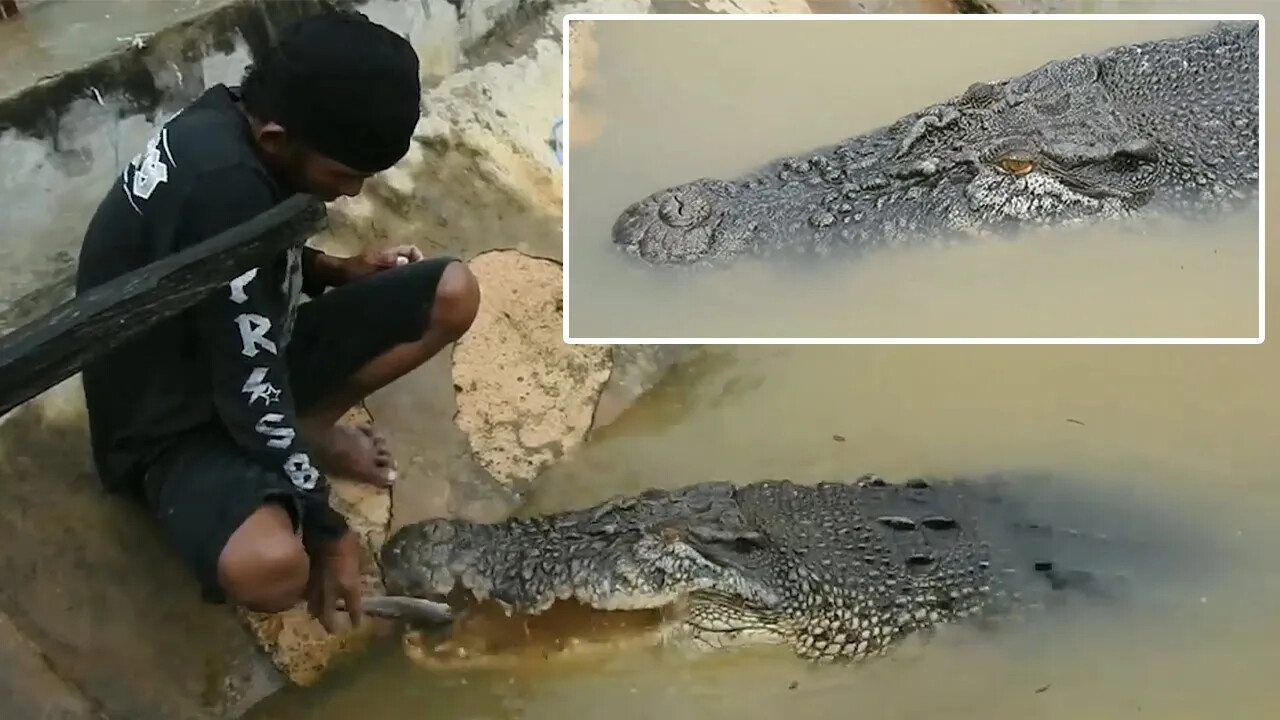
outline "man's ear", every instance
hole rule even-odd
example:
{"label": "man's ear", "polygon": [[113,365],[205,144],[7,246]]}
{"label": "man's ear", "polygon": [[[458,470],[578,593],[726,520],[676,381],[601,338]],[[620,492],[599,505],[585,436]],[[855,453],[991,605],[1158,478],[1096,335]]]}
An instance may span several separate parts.
{"label": "man's ear", "polygon": [[255,138],[262,149],[275,156],[283,156],[287,153],[290,140],[284,128],[273,121],[257,125],[254,131]]}

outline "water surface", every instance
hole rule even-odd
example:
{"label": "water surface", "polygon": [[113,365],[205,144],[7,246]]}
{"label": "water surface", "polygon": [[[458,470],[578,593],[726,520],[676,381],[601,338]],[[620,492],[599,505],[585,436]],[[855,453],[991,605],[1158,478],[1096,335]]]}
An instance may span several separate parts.
{"label": "water surface", "polygon": [[276,720],[360,718],[507,718],[646,717],[845,718],[853,706],[873,717],[906,718],[941,715],[958,720],[1022,719],[1027,717],[1196,720],[1222,713],[1241,718],[1273,717],[1280,708],[1280,689],[1269,679],[1280,658],[1280,573],[1273,557],[1280,544],[1280,480],[1275,450],[1280,418],[1280,352],[1269,344],[1260,347],[952,346],[724,347],[699,352],[664,384],[595,438],[578,457],[545,476],[528,512],[584,506],[613,494],[714,479],[745,481],[778,476],[806,482],[878,472],[892,478],[1011,469],[1043,470],[1120,489],[1152,512],[1163,512],[1214,542],[1211,578],[1112,616],[1058,616],[1045,623],[988,635],[959,632],[858,668],[807,666],[782,650],[714,655],[698,660],[659,650],[624,649],[580,663],[535,657],[518,666],[463,672],[429,670],[414,665],[393,647],[317,688],[273,698],[251,717]]}
{"label": "water surface", "polygon": [[1258,215],[1256,207],[1208,222],[1119,224],[1035,232],[1016,242],[984,241],[945,246],[935,245],[790,264],[746,260],[720,271],[651,268],[623,255],[610,244],[610,226],[624,207],[656,190],[700,177],[735,177],[780,156],[796,154],[871,130],[963,91],[970,83],[1020,74],[1051,60],[1135,41],[1188,34],[1212,25],[1206,20],[1056,21],[850,21],[593,22],[594,72],[572,98],[590,130],[572,132],[569,179],[569,330],[574,338],[746,337],[1258,337]]}

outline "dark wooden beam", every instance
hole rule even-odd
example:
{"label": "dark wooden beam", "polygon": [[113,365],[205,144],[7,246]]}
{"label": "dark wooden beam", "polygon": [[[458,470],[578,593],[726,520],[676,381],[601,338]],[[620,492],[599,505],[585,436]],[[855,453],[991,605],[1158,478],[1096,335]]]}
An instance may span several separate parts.
{"label": "dark wooden beam", "polygon": [[326,215],[325,205],[310,195],[295,195],[267,212],[188,249],[129,273],[77,296],[0,338],[0,416],[78,372],[83,365],[151,326],[194,305],[214,289],[290,247],[301,245],[323,226]]}

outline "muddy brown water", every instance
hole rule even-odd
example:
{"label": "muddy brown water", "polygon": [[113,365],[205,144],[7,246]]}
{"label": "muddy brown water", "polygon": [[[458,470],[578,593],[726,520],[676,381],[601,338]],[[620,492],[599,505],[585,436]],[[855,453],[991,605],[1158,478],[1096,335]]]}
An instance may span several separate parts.
{"label": "muddy brown water", "polygon": [[1164,509],[1215,542],[1212,579],[1176,591],[1139,611],[1086,617],[1064,615],[1041,624],[990,634],[959,632],[927,644],[908,643],[899,654],[854,668],[810,666],[779,650],[733,652],[696,658],[639,647],[545,659],[536,651],[514,666],[444,670],[417,666],[393,643],[339,670],[318,687],[281,692],[249,714],[253,720],[454,718],[466,720],[596,718],[879,718],[947,717],[957,720],[1006,720],[1077,718],[1200,720],[1207,717],[1266,718],[1280,716],[1280,689],[1273,677],[1280,658],[1280,572],[1278,564],[1280,496],[1280,349],[1271,341],[1261,346],[727,346],[700,349],[652,392],[591,441],[576,458],[546,474],[527,512],[542,512],[594,503],[612,494],[714,479],[749,480],[782,476],[801,481],[849,478],[868,471],[895,478],[1008,469],[1046,470],[1127,491],[1155,513]]}
{"label": "muddy brown water", "polygon": [[610,240],[611,225],[623,208],[656,190],[701,177],[734,177],[781,156],[796,154],[880,127],[910,112],[960,93],[972,82],[1018,75],[1053,59],[1141,40],[1189,34],[1213,24],[1205,20],[873,20],[840,21],[596,21],[590,31],[597,52],[585,83],[574,91],[575,119],[584,118],[569,151],[569,330],[573,338],[898,337],[1258,337],[1258,213],[1255,207],[1207,222],[1143,224],[1139,231],[1119,225],[1037,231],[1016,242],[985,241],[946,246],[928,245],[789,265],[746,259],[716,271],[648,267],[618,252]]}
{"label": "muddy brown water", "polygon": [[1046,470],[1131,491],[1145,507],[1183,520],[1189,509],[1195,531],[1214,540],[1214,577],[1133,611],[1096,617],[1057,616],[1044,624],[983,635],[959,633],[859,667],[813,667],[773,649],[719,654],[697,659],[637,646],[592,654],[579,662],[533,653],[514,666],[457,670],[422,668],[392,646],[335,675],[321,687],[272,697],[252,718],[482,718],[645,717],[844,718],[852,706],[872,717],[1026,718],[1202,718],[1218,713],[1244,718],[1274,717],[1280,706],[1280,688],[1270,679],[1280,655],[1280,574],[1273,559],[1280,540],[1280,473],[1275,450],[1280,433],[1279,353],[1269,344],[1259,347],[918,346],[722,347],[699,352],[664,384],[596,437],[576,459],[548,474],[528,511],[539,512],[593,503],[611,494],[713,479],[746,480],[782,476],[804,481],[846,478],[871,470],[894,478],[1015,468]]}

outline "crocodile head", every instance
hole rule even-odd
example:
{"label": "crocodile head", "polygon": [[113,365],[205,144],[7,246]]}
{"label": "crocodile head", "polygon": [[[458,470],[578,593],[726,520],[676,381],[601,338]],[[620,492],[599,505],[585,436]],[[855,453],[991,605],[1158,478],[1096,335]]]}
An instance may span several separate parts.
{"label": "crocodile head", "polygon": [[781,253],[825,254],[835,248],[871,249],[923,239],[1005,234],[1028,225],[1065,224],[1130,215],[1141,208],[1184,208],[1242,191],[1257,178],[1257,96],[1249,70],[1256,67],[1256,45],[1238,40],[1243,28],[1226,26],[1154,52],[1148,45],[1128,46],[1107,54],[1057,60],[1016,78],[973,85],[959,95],[873,131],[805,154],[782,158],[735,180],[701,179],[661,190],[627,207],[613,223],[613,243],[628,253],[656,265],[707,264],[745,254],[764,256]]}
{"label": "crocodile head", "polygon": [[[380,554],[387,591],[394,594],[437,599],[457,598],[460,589],[479,601],[495,601],[512,614],[531,616],[547,612],[560,601],[573,601],[602,612],[667,608],[666,641],[707,649],[753,644],[784,645],[811,660],[855,660],[879,654],[913,631],[1008,606],[1015,577],[1024,598],[1089,579],[1041,564],[1004,538],[988,516],[1004,517],[1006,506],[987,488],[962,482],[890,484],[870,476],[853,483],[806,485],[774,480],[741,487],[715,482],[618,498],[588,509],[488,524],[435,519],[400,528]],[[983,536],[980,525],[996,532]]]}

